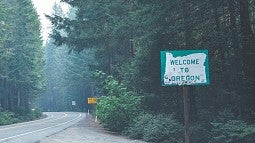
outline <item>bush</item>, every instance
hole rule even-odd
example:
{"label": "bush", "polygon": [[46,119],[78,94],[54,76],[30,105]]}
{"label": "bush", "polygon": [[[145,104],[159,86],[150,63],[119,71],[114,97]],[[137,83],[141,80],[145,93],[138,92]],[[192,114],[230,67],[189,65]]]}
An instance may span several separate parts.
{"label": "bush", "polygon": [[42,113],[40,109],[33,109],[31,110],[31,114],[32,114],[34,118],[40,118],[42,115]]}
{"label": "bush", "polygon": [[136,139],[142,139],[144,137],[145,131],[144,129],[146,128],[148,124],[154,117],[153,115],[147,113],[143,113],[141,114],[133,120],[133,121],[130,125],[125,132],[125,134],[131,138]]}
{"label": "bush", "polygon": [[42,112],[38,109],[34,109],[30,110],[30,109],[28,110],[24,108],[20,108],[16,110],[15,113],[15,117],[21,120],[22,121],[29,121],[40,118],[42,116]]}
{"label": "bush", "polygon": [[144,136],[143,138],[145,141],[159,143],[180,143],[184,142],[184,130],[182,124],[181,125],[178,121],[174,120],[172,116],[157,115],[157,116],[150,121],[146,127],[144,131]]}
{"label": "bush", "polygon": [[167,115],[169,116],[164,115],[160,115],[154,116],[150,114],[142,114],[133,120],[135,121],[130,126],[125,133],[130,137],[133,138],[140,139],[144,139],[145,141],[159,143],[180,143],[184,142],[184,130],[182,124],[181,124],[177,121],[173,119],[172,115]]}
{"label": "bush", "polygon": [[98,101],[96,109],[96,114],[103,125],[107,128],[112,131],[121,132],[129,125],[133,118],[134,118],[139,114],[140,110],[140,97],[138,96],[133,92],[128,91],[126,87],[122,84],[117,81],[111,76],[109,76],[105,78],[101,77],[104,75],[103,73],[98,71],[96,74],[102,81],[103,79],[102,84],[104,91],[107,95],[108,96],[101,97]]}
{"label": "bush", "polygon": [[17,118],[16,118],[14,113],[12,112],[7,111],[4,111],[0,112],[0,123],[1,127],[3,125],[5,125],[13,124],[19,122],[21,121]]}
{"label": "bush", "polygon": [[238,120],[230,120],[225,123],[218,122],[218,123],[215,122],[210,124],[214,125],[213,126],[212,133],[213,131],[213,136],[211,141],[209,142],[212,143],[229,143],[243,139],[244,137],[255,133],[255,128],[253,125],[249,125],[246,123],[242,121]]}
{"label": "bush", "polygon": [[140,99],[138,96],[130,95],[123,95],[119,96],[101,97],[97,105],[96,116],[97,114],[98,118],[103,125],[107,128],[112,131],[121,132],[129,125],[133,118],[134,118],[138,115],[140,108]]}
{"label": "bush", "polygon": [[40,118],[42,116],[42,112],[40,110],[36,109],[30,111],[26,111],[22,109],[20,109],[14,112],[7,111],[2,109],[0,109],[1,113],[0,111],[0,125],[7,125],[16,123],[21,122],[28,121]]}
{"label": "bush", "polygon": [[201,122],[196,122],[191,125],[190,128],[190,142],[195,143],[208,143],[208,141],[211,137],[211,131],[212,125],[209,123],[204,123],[200,121]]}
{"label": "bush", "polygon": [[38,109],[32,109],[32,110],[28,112],[26,116],[27,116],[27,119],[25,120],[32,120],[40,118],[42,116],[42,112]]}

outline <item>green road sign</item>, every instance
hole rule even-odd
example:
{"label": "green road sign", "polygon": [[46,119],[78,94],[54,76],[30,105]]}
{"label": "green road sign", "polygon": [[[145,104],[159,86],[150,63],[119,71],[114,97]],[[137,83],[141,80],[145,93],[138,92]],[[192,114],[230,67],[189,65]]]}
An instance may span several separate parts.
{"label": "green road sign", "polygon": [[166,86],[185,85],[207,85],[210,83],[209,76],[208,52],[208,50],[181,50],[179,51],[162,51],[160,52],[161,60],[161,78],[162,86]]}

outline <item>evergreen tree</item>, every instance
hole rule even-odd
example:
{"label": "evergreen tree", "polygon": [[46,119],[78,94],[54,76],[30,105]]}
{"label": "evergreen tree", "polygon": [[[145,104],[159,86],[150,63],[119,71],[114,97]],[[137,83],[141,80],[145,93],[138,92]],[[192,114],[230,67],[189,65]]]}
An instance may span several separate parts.
{"label": "evergreen tree", "polygon": [[7,50],[4,67],[5,71],[4,74],[8,77],[3,85],[4,89],[4,98],[1,102],[4,108],[13,111],[22,109],[28,111],[30,107],[30,102],[38,95],[41,90],[43,86],[43,78],[42,74],[43,60],[43,56],[42,43],[40,35],[40,23],[36,12],[31,1],[30,0],[20,1],[13,0],[9,1],[2,1],[5,5],[11,12],[6,14],[8,18],[6,20],[6,24],[10,25],[10,29],[8,29],[9,38],[4,42],[4,46]]}
{"label": "evergreen tree", "polygon": [[[68,53],[68,49],[65,45],[58,47],[52,44],[54,43],[53,39],[49,38],[45,47],[45,52],[46,64],[44,69],[47,83],[46,87],[46,91],[41,98],[41,106],[43,110],[58,111],[74,111],[72,110],[80,111],[85,109],[83,108],[88,108],[87,102],[87,98],[93,95],[92,86],[90,79],[92,74],[89,69],[90,65],[95,65],[93,61],[92,55],[94,54],[93,50],[87,50],[79,53]],[[53,7],[53,15],[57,16],[68,17],[71,19],[76,19],[72,16],[74,11],[73,9],[65,16],[59,5],[55,4]],[[61,30],[57,31],[63,35],[66,35],[66,31]],[[76,105],[72,107],[72,101],[76,101]]]}
{"label": "evergreen tree", "polygon": [[[180,95],[182,94],[180,87],[161,87],[160,82],[160,62],[159,51],[165,50],[209,49],[210,72],[211,84],[205,87],[197,86],[191,88],[190,105],[192,123],[194,122],[201,123],[202,128],[210,130],[210,123],[221,118],[230,118],[229,114],[233,115],[230,119],[236,119],[239,117],[244,120],[253,121],[254,105],[254,54],[254,2],[251,0],[229,0],[225,1],[215,0],[171,0],[152,1],[150,0],[137,0],[133,1],[123,0],[110,1],[90,0],[78,0],[74,1],[66,0],[62,0],[76,9],[76,17],[72,19],[54,15],[49,17],[54,27],[52,37],[57,45],[67,45],[71,51],[80,52],[85,49],[95,49],[95,58],[97,62],[93,68],[112,76],[131,90],[136,93],[143,96],[142,101],[143,107],[145,111],[157,114],[159,112],[165,114],[174,113],[175,117],[178,121],[182,121],[182,99]],[[102,96],[107,92],[97,92]],[[208,142],[209,135],[203,138]],[[105,85],[98,84],[100,89]],[[65,34],[61,33],[65,30]]]}

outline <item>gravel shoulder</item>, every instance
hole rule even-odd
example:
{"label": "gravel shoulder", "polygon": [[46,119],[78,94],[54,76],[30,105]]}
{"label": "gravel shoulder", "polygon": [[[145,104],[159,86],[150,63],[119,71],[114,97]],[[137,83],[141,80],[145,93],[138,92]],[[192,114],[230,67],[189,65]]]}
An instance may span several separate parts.
{"label": "gravel shoulder", "polygon": [[127,138],[127,137],[109,132],[104,129],[98,122],[95,122],[95,119],[90,115],[86,115],[83,120],[82,120],[74,125],[58,133],[45,138],[38,143],[145,143],[145,142],[138,140],[132,140]]}

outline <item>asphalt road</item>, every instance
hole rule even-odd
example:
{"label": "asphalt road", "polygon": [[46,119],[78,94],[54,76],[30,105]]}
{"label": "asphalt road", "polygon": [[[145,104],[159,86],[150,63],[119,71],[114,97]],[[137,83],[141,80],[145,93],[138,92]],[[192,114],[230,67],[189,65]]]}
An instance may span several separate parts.
{"label": "asphalt road", "polygon": [[85,118],[84,118],[80,121],[76,123],[72,126],[58,133],[51,136],[49,136],[45,138],[39,142],[37,143],[147,143],[140,140],[136,140],[128,139],[127,137],[117,133],[110,132],[106,130],[105,129],[99,121],[95,122],[95,118],[90,115],[87,114]]}
{"label": "asphalt road", "polygon": [[71,126],[80,121],[85,117],[85,113],[67,112],[46,112],[43,114],[47,114],[47,118],[42,119],[29,122],[21,123],[10,125],[4,126],[0,126],[0,143],[33,143],[38,142],[42,139],[48,136],[52,135],[61,131]]}

